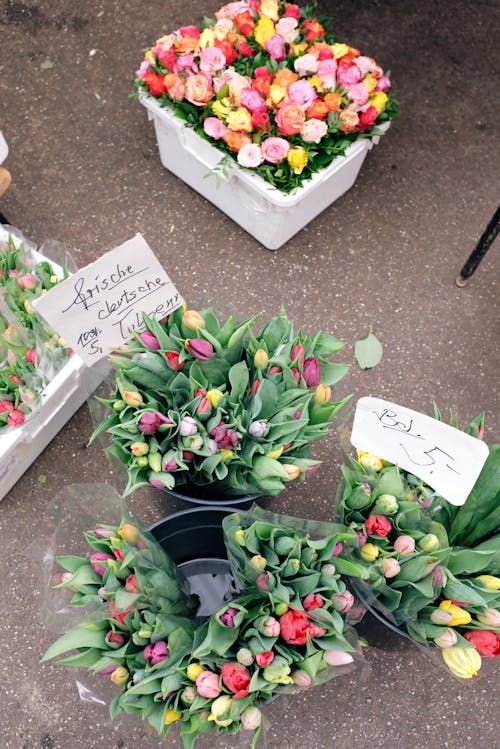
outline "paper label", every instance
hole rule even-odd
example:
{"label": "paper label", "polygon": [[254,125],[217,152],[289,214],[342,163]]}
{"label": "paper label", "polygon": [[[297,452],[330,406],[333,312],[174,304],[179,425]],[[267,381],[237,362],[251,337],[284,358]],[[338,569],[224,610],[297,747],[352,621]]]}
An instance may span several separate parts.
{"label": "paper label", "polygon": [[182,305],[183,300],[142,235],[137,234],[134,238],[104,255],[95,262],[80,270],[32,303],[35,308],[89,366],[107,355],[109,351],[129,341],[135,332],[146,329],[141,314],[146,313],[160,320]]}
{"label": "paper label", "polygon": [[488,447],[484,442],[431,417],[385,400],[371,397],[364,397],[358,400],[350,442],[357,448],[368,452],[397,465],[417,476],[432,487],[437,493],[455,505],[462,505],[472,489],[488,456]]}

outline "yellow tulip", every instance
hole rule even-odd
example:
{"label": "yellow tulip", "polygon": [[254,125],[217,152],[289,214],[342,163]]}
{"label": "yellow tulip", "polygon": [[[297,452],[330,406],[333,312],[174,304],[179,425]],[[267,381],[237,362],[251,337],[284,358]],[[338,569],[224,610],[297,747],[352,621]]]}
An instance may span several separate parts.
{"label": "yellow tulip", "polygon": [[357,451],[358,461],[365,469],[370,469],[376,472],[381,471],[384,465],[383,460],[376,456],[368,452],[359,450]]}
{"label": "yellow tulip", "polygon": [[482,583],[487,589],[492,590],[500,590],[500,578],[495,576],[489,575],[479,575],[476,579]]}
{"label": "yellow tulip", "polygon": [[278,21],[279,17],[279,8],[277,0],[262,0],[259,7],[259,13],[261,16],[270,18],[274,22]]}
{"label": "yellow tulip", "polygon": [[225,99],[217,100],[212,103],[211,107],[213,112],[219,119],[223,120],[227,117],[231,110],[231,108],[227,98],[223,98]]}
{"label": "yellow tulip", "polygon": [[266,452],[266,457],[277,460],[281,455],[283,452],[283,446],[282,446],[278,448],[267,453]]}
{"label": "yellow tulip", "polygon": [[166,711],[165,718],[165,725],[169,725],[181,719],[182,717],[182,713],[180,712],[175,711],[174,709],[169,707]]}
{"label": "yellow tulip", "polygon": [[451,600],[444,600],[439,604],[439,608],[449,612],[453,617],[450,623],[449,622],[450,626],[455,626],[466,625],[472,621],[472,617],[467,611],[453,603]]}
{"label": "yellow tulip", "polygon": [[213,408],[217,408],[220,401],[224,395],[219,389],[214,388],[209,390],[206,395],[207,399]]}
{"label": "yellow tulip", "polygon": [[300,468],[297,466],[293,464],[282,464],[286,471],[287,471],[289,478],[288,480],[293,480],[299,477],[301,472]]}
{"label": "yellow tulip", "polygon": [[475,648],[470,648],[452,647],[441,650],[443,659],[450,670],[454,675],[460,678],[468,679],[476,676],[481,666],[481,657]]}
{"label": "yellow tulip", "polygon": [[254,365],[260,369],[264,369],[268,366],[269,360],[267,352],[263,349],[258,349],[254,356]]}
{"label": "yellow tulip", "polygon": [[322,405],[326,405],[330,401],[331,395],[331,388],[324,384],[319,384],[315,390],[314,399],[318,404]]}
{"label": "yellow tulip", "polygon": [[137,543],[138,535],[138,531],[136,527],[130,524],[125,524],[119,528],[118,533],[122,539],[128,543],[133,544]]}
{"label": "yellow tulip", "polygon": [[205,670],[203,666],[199,663],[192,662],[188,665],[187,670],[187,678],[194,682],[195,682],[198,676]]}
{"label": "yellow tulip", "polygon": [[183,313],[182,320],[184,325],[188,328],[194,330],[205,327],[205,322],[203,318],[197,311],[193,310],[187,310]]}
{"label": "yellow tulip", "polygon": [[123,395],[123,399],[128,405],[137,407],[143,403],[143,399],[140,393],[133,391],[124,391]]}
{"label": "yellow tulip", "polygon": [[253,129],[250,112],[244,107],[239,107],[231,112],[227,115],[226,121],[227,127],[232,130],[250,133]]}
{"label": "yellow tulip", "polygon": [[366,561],[370,562],[374,561],[379,555],[379,548],[374,544],[370,543],[366,543],[361,547],[360,552],[362,558]]}
{"label": "yellow tulip", "polygon": [[321,93],[325,92],[324,91],[321,80],[318,75],[313,75],[312,77],[308,78],[308,82],[317,92]]}

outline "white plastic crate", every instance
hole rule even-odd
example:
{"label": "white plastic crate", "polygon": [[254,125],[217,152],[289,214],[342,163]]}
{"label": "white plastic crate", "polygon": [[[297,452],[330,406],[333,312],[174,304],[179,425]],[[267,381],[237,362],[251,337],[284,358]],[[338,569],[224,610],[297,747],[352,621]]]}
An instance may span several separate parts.
{"label": "white plastic crate", "polygon": [[[161,162],[168,169],[214,204],[271,251],[278,249],[308,223],[349,189],[355,181],[367,153],[380,138],[360,139],[347,148],[345,156],[336,158],[328,167],[316,174],[301,187],[288,194],[283,193],[268,183],[256,173],[240,167],[236,164],[230,168],[227,178],[221,177],[221,184],[217,187],[216,178],[207,175],[220,161],[224,154],[199,136],[170,110],[160,106],[154,98],[142,93],[138,98],[148,111],[148,118],[154,121]],[[391,123],[386,123],[379,128],[385,132]]]}
{"label": "white plastic crate", "polygon": [[[6,428],[0,437],[0,501],[4,497],[33,462],[71,417],[85,401],[102,380],[105,374],[104,368],[89,370],[77,355],[73,355],[42,392],[41,401],[36,412],[31,415],[21,427]],[[0,240],[5,241],[9,233],[0,224]],[[56,263],[49,259],[56,273],[62,274],[62,268]],[[48,258],[35,251],[33,253],[38,262]],[[19,239],[14,238],[17,244]]]}
{"label": "white plastic crate", "polygon": [[8,152],[9,151],[7,142],[3,136],[1,130],[0,132],[0,165],[7,158]]}

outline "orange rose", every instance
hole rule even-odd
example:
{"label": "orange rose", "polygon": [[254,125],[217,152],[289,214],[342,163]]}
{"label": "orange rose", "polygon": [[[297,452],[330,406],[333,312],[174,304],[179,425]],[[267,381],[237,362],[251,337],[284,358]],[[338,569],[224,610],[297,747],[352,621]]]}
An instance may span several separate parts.
{"label": "orange rose", "polygon": [[305,116],[304,111],[300,105],[290,102],[282,105],[276,114],[275,119],[276,123],[281,134],[286,136],[300,133],[305,121]]}
{"label": "orange rose", "polygon": [[287,88],[291,84],[298,80],[298,75],[292,71],[286,68],[281,68],[275,76],[272,84],[282,87]]}
{"label": "orange rose", "polygon": [[185,98],[189,101],[197,106],[204,106],[214,97],[214,93],[211,82],[202,73],[198,73],[189,77],[186,82],[186,87]]}
{"label": "orange rose", "polygon": [[183,82],[179,77],[179,76],[173,73],[168,73],[164,78],[164,86],[167,93],[171,99],[180,101],[184,98],[185,90],[185,86]]}
{"label": "orange rose", "polygon": [[226,143],[230,149],[238,153],[244,145],[253,143],[252,142],[251,138],[247,135],[241,132],[228,130],[228,131],[224,137]]}
{"label": "orange rose", "polygon": [[359,57],[360,55],[360,51],[356,48],[349,46],[349,51],[353,57]]}
{"label": "orange rose", "polygon": [[315,19],[310,20],[303,21],[301,28],[306,32],[305,36],[307,40],[313,40],[321,38],[325,35],[325,30],[323,26]]}
{"label": "orange rose", "polygon": [[353,132],[356,128],[358,124],[359,120],[358,114],[356,112],[349,110],[345,110],[339,113],[339,118],[343,123],[339,128],[339,130],[347,134]]}
{"label": "orange rose", "polygon": [[329,111],[339,111],[341,107],[342,103],[342,99],[339,93],[335,92],[336,93],[328,93],[324,98],[324,103],[328,107]]}
{"label": "orange rose", "polygon": [[182,53],[184,54],[193,52],[197,49],[198,45],[198,40],[192,37],[186,36],[180,39],[175,45],[175,49],[177,53]]}
{"label": "orange rose", "polygon": [[328,115],[330,110],[328,106],[325,102],[319,99],[314,101],[310,108],[307,111],[307,115],[309,119],[317,119],[322,120],[326,119]]}

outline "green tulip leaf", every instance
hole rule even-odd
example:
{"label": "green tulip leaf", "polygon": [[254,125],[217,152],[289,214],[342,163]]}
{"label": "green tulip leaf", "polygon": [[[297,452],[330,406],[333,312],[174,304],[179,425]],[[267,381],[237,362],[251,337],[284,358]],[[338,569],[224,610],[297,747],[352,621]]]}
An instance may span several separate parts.
{"label": "green tulip leaf", "polygon": [[373,333],[370,332],[367,336],[356,341],[354,351],[355,357],[361,369],[367,369],[375,367],[381,361],[383,353],[383,346]]}

